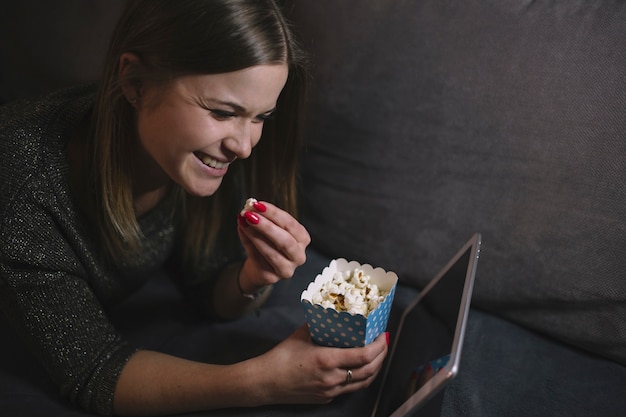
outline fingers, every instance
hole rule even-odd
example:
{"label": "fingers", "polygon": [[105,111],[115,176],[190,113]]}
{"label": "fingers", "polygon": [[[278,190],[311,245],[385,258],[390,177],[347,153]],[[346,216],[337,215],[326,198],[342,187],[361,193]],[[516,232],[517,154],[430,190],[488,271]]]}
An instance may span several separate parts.
{"label": "fingers", "polygon": [[381,333],[373,342],[363,347],[347,349],[343,348],[338,348],[346,352],[339,366],[346,369],[357,368],[372,362],[377,358],[386,353],[387,349],[387,333]]}
{"label": "fingers", "polygon": [[273,243],[275,247],[286,250],[289,243],[293,243],[288,239],[290,238],[305,246],[310,243],[310,236],[306,230],[295,218],[285,211],[270,203],[264,202],[257,202],[254,206],[254,211],[245,211],[241,217],[240,224],[243,226],[255,226],[245,230],[253,233],[257,232],[268,236]]}
{"label": "fingers", "polygon": [[350,365],[340,367],[338,371],[344,379],[343,385],[351,385],[351,390],[360,389],[369,385],[375,378],[382,367],[383,361],[386,356],[388,343],[387,344],[388,333],[382,334],[371,344],[363,348],[357,348],[351,350],[355,357],[350,357],[346,359]]}
{"label": "fingers", "polygon": [[387,352],[387,334],[381,334],[374,342],[364,347],[356,348],[338,348],[318,347],[328,354],[327,359],[333,358],[328,361],[320,360],[319,365],[321,368],[326,370],[327,375],[325,379],[326,383],[326,394],[331,397],[355,391],[368,387],[375,379],[382,368]]}
{"label": "fingers", "polygon": [[254,254],[250,252],[258,252],[263,262],[267,263],[280,278],[288,278],[292,276],[296,268],[306,261],[305,250],[310,242],[310,236],[304,227],[288,213],[270,203],[262,202],[256,202],[252,210],[245,211],[239,217],[239,228],[240,236],[250,256]]}
{"label": "fingers", "polygon": [[268,364],[276,376],[279,386],[277,392],[282,402],[316,403],[320,404],[329,402],[337,396],[355,391],[370,386],[380,372],[387,352],[387,346],[384,334],[365,347],[353,348],[334,348],[316,345],[312,340],[307,326],[303,325],[290,336],[265,355],[263,362],[264,366]]}

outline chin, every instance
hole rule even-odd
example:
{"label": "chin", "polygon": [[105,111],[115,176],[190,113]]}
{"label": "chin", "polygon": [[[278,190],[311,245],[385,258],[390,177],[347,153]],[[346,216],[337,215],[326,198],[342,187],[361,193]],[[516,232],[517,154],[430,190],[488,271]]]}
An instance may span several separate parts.
{"label": "chin", "polygon": [[187,193],[193,196],[200,197],[208,197],[213,195],[218,189],[221,184],[221,180],[220,182],[216,184],[214,183],[209,185],[205,184],[196,184],[184,185],[183,187]]}
{"label": "chin", "polygon": [[189,189],[191,188],[185,188],[186,192],[190,195],[197,197],[208,197],[213,195],[217,190],[217,188],[212,188],[204,190],[200,190],[195,188]]}

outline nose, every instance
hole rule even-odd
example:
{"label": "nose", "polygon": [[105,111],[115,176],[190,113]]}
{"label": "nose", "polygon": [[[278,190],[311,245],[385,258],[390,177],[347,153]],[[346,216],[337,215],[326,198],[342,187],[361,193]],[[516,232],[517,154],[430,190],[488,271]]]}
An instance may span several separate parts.
{"label": "nose", "polygon": [[256,144],[260,138],[261,132],[261,128],[256,124],[249,120],[240,120],[237,124],[235,122],[231,133],[224,142],[224,145],[229,152],[233,154],[239,159],[244,159],[249,157],[252,151],[252,149]]}

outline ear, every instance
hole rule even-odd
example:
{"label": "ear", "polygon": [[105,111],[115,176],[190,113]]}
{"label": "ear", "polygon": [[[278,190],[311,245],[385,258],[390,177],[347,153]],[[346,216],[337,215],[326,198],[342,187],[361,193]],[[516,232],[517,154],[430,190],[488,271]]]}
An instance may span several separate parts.
{"label": "ear", "polygon": [[125,52],[119,57],[119,67],[118,76],[122,92],[126,98],[127,101],[135,108],[137,104],[141,99],[141,92],[142,88],[140,83],[137,79],[135,75],[138,74],[141,64],[140,58],[135,53]]}

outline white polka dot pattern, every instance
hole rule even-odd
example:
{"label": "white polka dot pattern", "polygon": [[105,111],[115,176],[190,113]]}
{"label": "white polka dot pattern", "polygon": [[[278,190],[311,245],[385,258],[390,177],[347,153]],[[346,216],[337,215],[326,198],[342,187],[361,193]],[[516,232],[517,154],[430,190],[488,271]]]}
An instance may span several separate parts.
{"label": "white polka dot pattern", "polygon": [[335,347],[361,347],[370,343],[380,334],[385,331],[396,287],[394,285],[390,292],[379,306],[366,317],[358,314],[354,315],[346,312],[338,312],[333,309],[327,309],[316,304],[312,304],[307,300],[302,300],[306,319],[312,339],[319,345]]}
{"label": "white polka dot pattern", "polygon": [[[348,261],[343,258],[333,259],[323,270],[308,286],[302,293],[301,301],[311,336],[315,343],[325,346],[340,347],[361,347],[372,342],[380,333],[385,332],[395,292],[398,276],[393,272],[389,272],[379,267],[375,268],[368,264],[361,264],[355,261]],[[367,318],[362,315],[345,312],[338,312],[333,309],[327,309],[311,302],[312,294],[318,291],[324,283],[332,279],[335,272],[353,270],[357,268],[362,269],[381,290],[390,292],[374,311],[370,312]]]}

